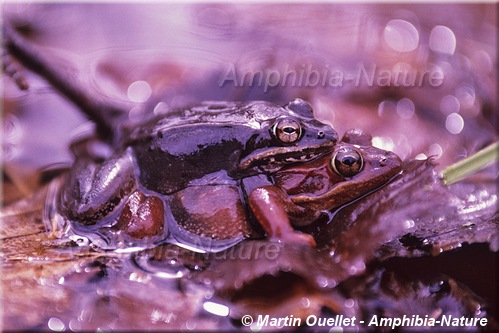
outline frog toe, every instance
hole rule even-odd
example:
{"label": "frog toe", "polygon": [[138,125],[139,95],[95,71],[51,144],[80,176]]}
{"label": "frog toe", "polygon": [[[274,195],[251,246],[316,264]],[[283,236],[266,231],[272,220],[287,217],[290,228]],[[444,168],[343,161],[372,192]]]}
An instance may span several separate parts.
{"label": "frog toe", "polygon": [[316,242],[312,235],[299,232],[288,232],[290,233],[285,233],[281,235],[278,237],[273,237],[270,239],[274,239],[288,243],[295,244],[300,244],[307,245],[314,248],[317,246]]}

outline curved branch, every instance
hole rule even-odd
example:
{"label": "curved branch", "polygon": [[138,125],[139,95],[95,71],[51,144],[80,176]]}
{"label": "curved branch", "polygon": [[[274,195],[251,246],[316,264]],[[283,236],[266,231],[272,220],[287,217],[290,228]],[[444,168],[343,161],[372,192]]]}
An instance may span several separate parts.
{"label": "curved branch", "polygon": [[4,23],[3,36],[3,43],[6,50],[26,67],[39,75],[45,79],[51,84],[63,95],[76,105],[84,114],[96,123],[98,133],[103,139],[112,140],[115,135],[115,126],[119,123],[118,119],[127,115],[128,107],[124,105],[119,105],[108,100],[104,100],[100,96],[93,94],[78,80],[71,76],[71,73],[63,73],[60,69],[58,65],[49,61],[37,47],[29,43],[9,25]]}

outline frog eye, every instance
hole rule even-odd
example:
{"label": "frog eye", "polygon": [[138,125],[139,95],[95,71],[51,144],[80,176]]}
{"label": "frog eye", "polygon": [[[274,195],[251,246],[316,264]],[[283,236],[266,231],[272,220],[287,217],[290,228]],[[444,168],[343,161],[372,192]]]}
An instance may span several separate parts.
{"label": "frog eye", "polygon": [[276,138],[283,143],[294,143],[299,140],[302,134],[302,129],[300,123],[295,120],[291,119],[283,119],[276,123],[273,128],[273,133]]}
{"label": "frog eye", "polygon": [[346,177],[351,177],[356,175],[362,170],[363,166],[363,158],[359,152],[352,148],[342,148],[336,152],[331,161],[331,166],[334,171],[341,176]]}

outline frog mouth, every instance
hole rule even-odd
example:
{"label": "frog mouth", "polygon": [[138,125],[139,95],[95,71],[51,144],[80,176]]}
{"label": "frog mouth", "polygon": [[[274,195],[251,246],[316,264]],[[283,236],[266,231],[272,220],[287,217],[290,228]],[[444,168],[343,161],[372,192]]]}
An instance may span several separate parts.
{"label": "frog mouth", "polygon": [[252,168],[256,168],[268,172],[276,171],[285,166],[296,163],[301,163],[310,161],[329,152],[331,152],[335,145],[335,141],[328,141],[319,145],[304,147],[279,147],[270,149],[266,148],[262,151],[256,151],[242,159],[239,166],[241,170],[246,170]]}

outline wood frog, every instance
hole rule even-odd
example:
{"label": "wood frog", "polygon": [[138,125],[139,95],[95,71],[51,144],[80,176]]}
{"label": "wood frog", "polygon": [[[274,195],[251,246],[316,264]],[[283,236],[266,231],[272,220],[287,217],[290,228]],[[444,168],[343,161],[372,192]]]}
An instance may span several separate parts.
{"label": "wood frog", "polygon": [[[337,141],[337,134],[331,127],[313,118],[313,111],[308,103],[300,99],[296,99],[282,107],[266,102],[233,103],[229,102],[206,102],[200,105],[182,109],[154,119],[133,129],[129,135],[124,137],[118,150],[109,157],[92,156],[89,152],[77,154],[75,163],[60,192],[59,212],[71,222],[76,234],[90,237],[98,241],[93,235],[97,233],[106,241],[104,247],[115,247],[121,236],[128,245],[145,245],[168,240],[184,245],[211,250],[224,248],[254,234],[255,230],[249,223],[247,216],[249,211],[243,186],[245,180],[277,172],[284,166],[313,160],[333,149]],[[272,185],[268,180],[260,185]]]}
{"label": "wood frog", "polygon": [[[269,235],[280,239],[295,238],[296,231],[291,226],[299,227],[311,224],[321,215],[368,194],[386,184],[402,170],[402,162],[396,154],[372,146],[370,134],[358,130],[349,130],[332,152],[312,161],[284,168],[273,175],[274,186],[266,186],[253,190],[249,196],[249,204],[257,219]],[[316,244],[311,236],[307,239],[311,245]]]}

